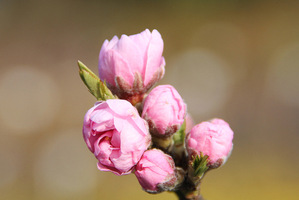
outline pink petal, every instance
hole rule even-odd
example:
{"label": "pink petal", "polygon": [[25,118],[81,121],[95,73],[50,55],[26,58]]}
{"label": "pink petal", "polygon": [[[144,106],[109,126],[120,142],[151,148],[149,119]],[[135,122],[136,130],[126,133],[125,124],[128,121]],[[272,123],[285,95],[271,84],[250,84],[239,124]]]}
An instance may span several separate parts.
{"label": "pink petal", "polygon": [[150,81],[152,78],[154,73],[163,68],[164,68],[165,62],[163,57],[162,56],[164,44],[162,38],[160,34],[157,30],[153,30],[152,35],[152,36],[148,49],[147,54],[146,67],[144,75],[144,85],[147,85]]}

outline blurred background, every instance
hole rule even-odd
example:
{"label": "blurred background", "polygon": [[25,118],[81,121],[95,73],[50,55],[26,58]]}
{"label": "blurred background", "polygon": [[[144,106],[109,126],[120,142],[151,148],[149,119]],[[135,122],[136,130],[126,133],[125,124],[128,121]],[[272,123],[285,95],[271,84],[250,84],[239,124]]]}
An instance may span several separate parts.
{"label": "blurred background", "polygon": [[105,39],[110,39],[115,35],[139,33],[145,29],[158,29],[164,40],[164,56],[166,60],[166,75],[158,84],[171,84],[175,86],[188,105],[188,109],[196,123],[216,117],[222,118],[229,122],[235,133],[233,153],[228,161],[222,168],[209,172],[202,184],[202,193],[206,199],[253,200],[260,199],[265,200],[298,199],[299,193],[298,153],[299,133],[299,1],[215,0],[207,1],[199,0],[181,1],[177,0],[157,1],[74,1],[68,0],[60,1],[30,0],[24,1],[0,0],[0,134],[0,199],[92,199],[131,199],[164,199],[175,200],[176,196],[167,192],[157,195],[151,195],[143,192],[134,175],[118,177],[110,173],[97,171],[96,160],[86,147],[81,134],[83,117],[88,109],[93,106],[95,100],[80,80],[76,63],[78,59],[97,73],[98,54]]}

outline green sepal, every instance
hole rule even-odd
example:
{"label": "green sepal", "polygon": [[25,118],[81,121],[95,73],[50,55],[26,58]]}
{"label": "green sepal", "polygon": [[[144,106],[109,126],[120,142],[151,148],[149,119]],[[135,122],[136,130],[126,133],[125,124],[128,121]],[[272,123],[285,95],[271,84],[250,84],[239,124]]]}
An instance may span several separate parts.
{"label": "green sepal", "polygon": [[200,177],[201,178],[206,171],[207,171],[209,167],[207,166],[208,162],[208,157],[206,154],[204,157],[201,151],[200,156],[196,155],[193,161],[192,165],[194,172],[194,176]]}
{"label": "green sepal", "polygon": [[78,61],[79,70],[79,74],[82,80],[87,87],[90,93],[94,96],[95,96],[98,101],[104,100],[102,101],[104,101],[108,99],[116,99],[117,97],[113,95],[106,85],[106,83],[101,81],[99,77],[98,77],[86,66],[80,61]]}
{"label": "green sepal", "polygon": [[186,120],[184,120],[184,121],[180,128],[177,132],[174,133],[173,138],[174,144],[177,146],[184,144],[185,140],[185,138],[186,132],[185,134],[186,126]]}
{"label": "green sepal", "polygon": [[113,95],[111,91],[108,88],[106,84],[106,81],[102,82],[101,79],[99,83],[100,96],[102,100],[113,99],[117,99],[117,96]]}

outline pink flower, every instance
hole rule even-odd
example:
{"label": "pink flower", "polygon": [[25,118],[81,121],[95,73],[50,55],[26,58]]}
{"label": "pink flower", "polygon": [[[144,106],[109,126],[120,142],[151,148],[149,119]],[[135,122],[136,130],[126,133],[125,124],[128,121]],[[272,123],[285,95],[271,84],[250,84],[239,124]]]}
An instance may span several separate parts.
{"label": "pink flower", "polygon": [[162,137],[166,137],[176,132],[180,127],[184,121],[185,116],[186,112],[186,106],[181,97],[174,87],[170,85],[161,85],[154,88],[148,95],[145,99],[143,109],[142,116],[149,124],[150,132],[155,135]]}
{"label": "pink flower", "polygon": [[187,136],[186,141],[186,146],[190,157],[195,154],[200,155],[200,151],[204,155],[208,155],[209,165],[216,168],[225,163],[226,160],[229,156],[232,150],[233,146],[232,139],[233,141],[233,132],[230,127],[228,123],[221,119],[214,119],[208,122],[203,122],[193,127],[191,131]]}
{"label": "pink flower", "polygon": [[110,171],[117,175],[121,175],[130,173],[132,169],[137,163],[146,149],[147,149],[150,143],[150,136],[146,122],[140,117],[136,109],[128,101],[116,99],[111,99],[104,102],[98,103],[87,112],[84,119],[83,130],[83,136],[88,147],[98,160],[98,169],[104,171]]}
{"label": "pink flower", "polygon": [[136,165],[136,169],[135,174],[140,184],[144,190],[150,193],[156,193],[164,191],[173,189],[177,181],[175,173],[175,164],[171,156],[168,155],[157,149],[152,149],[145,152],[142,157],[138,164]]}
{"label": "pink flower", "polygon": [[128,36],[123,34],[119,40],[117,36],[113,37],[111,41],[105,40],[102,46],[99,56],[99,75],[101,80],[106,80],[107,86],[120,98],[129,100],[134,104],[139,101],[141,101],[144,93],[155,83],[163,77],[164,73],[165,60],[162,56],[164,44],[160,34],[157,30],[153,30],[152,33],[147,29],[139,34]]}

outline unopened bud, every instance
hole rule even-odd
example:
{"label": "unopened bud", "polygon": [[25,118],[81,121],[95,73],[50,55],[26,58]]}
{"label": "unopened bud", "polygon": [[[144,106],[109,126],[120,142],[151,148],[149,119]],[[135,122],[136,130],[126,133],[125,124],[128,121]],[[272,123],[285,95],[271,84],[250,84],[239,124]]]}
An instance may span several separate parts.
{"label": "unopened bud", "polygon": [[151,134],[155,135],[155,136],[163,138],[168,137],[175,133],[181,126],[183,124],[186,113],[186,105],[181,97],[174,87],[170,85],[161,85],[154,88],[148,95],[144,101],[143,111],[141,116],[148,122]]}
{"label": "unopened bud", "polygon": [[113,37],[111,41],[106,40],[103,44],[99,56],[99,75],[101,80],[105,80],[110,90],[120,98],[128,100],[134,105],[142,100],[145,93],[159,80],[163,77],[164,73],[165,60],[162,56],[164,43],[160,34],[157,30],[150,31],[147,29],[139,34],[128,36],[123,34],[120,39],[116,36]]}
{"label": "unopened bud", "polygon": [[136,166],[135,174],[140,184],[145,191],[151,193],[157,193],[165,191],[170,191],[174,189],[182,180],[182,176],[179,172],[177,175],[177,171],[175,168],[175,164],[171,156],[167,155],[163,151],[156,149],[152,149],[145,152],[140,160]]}
{"label": "unopened bud", "polygon": [[189,134],[187,136],[186,141],[186,145],[189,156],[191,158],[197,155],[199,156],[203,155],[204,156],[208,156],[208,165],[210,169],[219,167],[225,163],[231,152],[233,147],[233,143],[232,142],[234,134],[228,123],[221,119],[213,119],[213,120],[201,123],[193,127]]}

